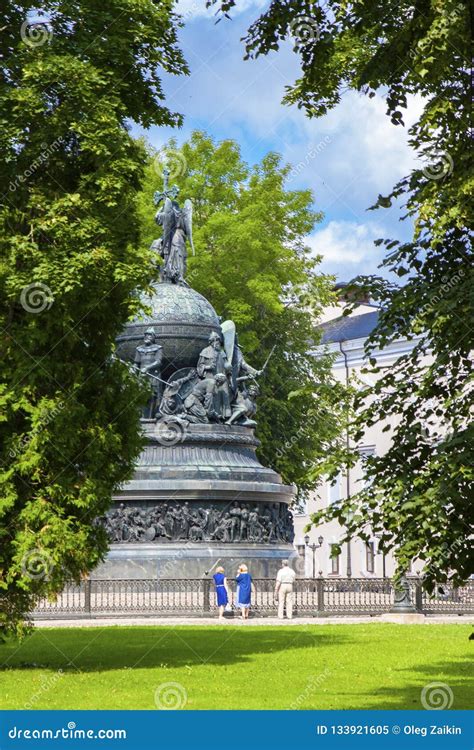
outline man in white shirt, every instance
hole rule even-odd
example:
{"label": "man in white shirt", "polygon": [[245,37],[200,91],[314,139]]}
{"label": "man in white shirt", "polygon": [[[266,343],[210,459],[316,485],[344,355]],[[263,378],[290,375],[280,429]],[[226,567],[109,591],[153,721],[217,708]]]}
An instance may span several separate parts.
{"label": "man in white shirt", "polygon": [[292,619],[293,613],[293,587],[296,576],[295,572],[288,564],[288,560],[283,560],[281,569],[278,571],[276,580],[275,591],[275,595],[278,599],[278,617],[283,620],[284,616],[284,612],[286,607],[286,614],[288,619]]}

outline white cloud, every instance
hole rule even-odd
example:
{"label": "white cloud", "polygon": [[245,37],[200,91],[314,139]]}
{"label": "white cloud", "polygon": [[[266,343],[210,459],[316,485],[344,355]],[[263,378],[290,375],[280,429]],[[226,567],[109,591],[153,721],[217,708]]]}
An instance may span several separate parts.
{"label": "white cloud", "polygon": [[320,119],[308,119],[302,110],[280,104],[287,85],[291,85],[300,75],[298,56],[293,53],[291,43],[283,44],[279,51],[254,60],[243,61],[244,45],[240,40],[266,0],[241,0],[241,14],[233,22],[223,21],[216,26],[205,7],[205,0],[180,0],[178,9],[188,14],[182,34],[182,46],[192,72],[189,78],[164,76],[167,105],[185,115],[184,127],[180,132],[167,128],[152,128],[147,134],[154,146],[160,146],[172,134],[179,143],[188,138],[192,129],[204,129],[217,139],[234,138],[241,146],[243,158],[250,163],[257,162],[269,149],[282,153],[284,160],[295,166],[290,178],[290,189],[311,188],[315,196],[315,209],[324,211],[327,224],[310,237],[310,245],[324,256],[323,269],[344,279],[350,274],[375,272],[385,251],[372,245],[377,236],[406,239],[410,229],[409,222],[399,223],[400,209],[398,205],[372,213],[366,211],[376,200],[379,193],[387,194],[396,182],[413,168],[414,156],[408,144],[408,127],[420,114],[422,99],[410,99],[404,127],[393,125],[386,113],[386,103],[382,95],[370,99],[353,91],[346,92],[336,108]]}
{"label": "white cloud", "polygon": [[374,245],[374,239],[387,237],[387,231],[383,226],[375,222],[368,222],[364,224],[348,221],[330,221],[325,227],[307,237],[307,243],[315,254],[323,256],[322,271],[342,276],[347,280],[360,273],[374,273],[384,254],[383,248]]}
{"label": "white cloud", "polygon": [[[295,187],[311,187],[319,193],[323,211],[333,206],[335,200],[345,201],[353,212],[352,219],[361,221],[363,212],[375,201],[379,192],[386,193],[396,181],[409,172],[415,158],[407,143],[407,129],[420,111],[421,101],[411,98],[406,118],[406,127],[394,126],[386,114],[386,103],[381,95],[371,99],[353,91],[345,93],[340,103],[324,117],[310,120],[297,106],[289,107],[280,104],[286,90],[300,75],[299,57],[294,53],[290,42],[282,44],[278,52],[247,61],[243,60],[245,49],[241,39],[249,25],[256,17],[265,0],[243,0],[236,5],[242,14],[234,21],[224,21],[216,26],[211,19],[199,26],[199,34],[192,24],[183,31],[182,46],[190,65],[191,75],[187,79],[166,78],[167,104],[185,114],[185,131],[194,128],[203,128],[220,137],[230,137],[250,146],[243,155],[251,161],[260,158],[262,151],[279,150],[290,163],[299,164],[313,147],[329,136],[329,144],[301,173]],[[204,0],[180,0],[178,7],[183,13],[207,15]]]}
{"label": "white cloud", "polygon": [[[297,187],[312,187],[316,194],[319,207],[327,213],[349,213],[354,221],[365,221],[364,211],[375,202],[379,193],[386,194],[400,178],[409,173],[414,163],[414,154],[408,144],[407,126],[418,116],[421,104],[419,100],[412,99],[406,119],[407,128],[395,127],[385,113],[387,104],[380,95],[370,99],[355,92],[347,92],[337,107],[319,120],[310,120],[301,113],[291,114],[293,128],[287,127],[282,139],[284,156],[289,162],[299,164],[307,162],[307,168],[299,171],[299,179],[294,181]],[[317,144],[327,144],[317,150],[316,158],[307,158]]]}

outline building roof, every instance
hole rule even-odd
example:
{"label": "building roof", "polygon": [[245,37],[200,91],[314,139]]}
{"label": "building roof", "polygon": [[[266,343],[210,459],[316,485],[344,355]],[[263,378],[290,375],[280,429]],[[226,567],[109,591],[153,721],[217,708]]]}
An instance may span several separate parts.
{"label": "building roof", "polygon": [[373,311],[353,316],[341,316],[320,325],[319,327],[322,332],[321,344],[326,344],[345,341],[362,338],[367,338],[377,325],[379,314],[378,310]]}

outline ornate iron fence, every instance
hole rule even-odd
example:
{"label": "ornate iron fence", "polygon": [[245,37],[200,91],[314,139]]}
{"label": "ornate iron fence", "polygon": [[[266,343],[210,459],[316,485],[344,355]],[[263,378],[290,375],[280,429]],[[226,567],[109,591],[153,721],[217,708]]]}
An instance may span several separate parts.
{"label": "ornate iron fence", "polygon": [[[39,602],[34,614],[35,619],[123,616],[209,616],[215,612],[215,595],[212,580],[208,578],[189,579],[86,580],[79,585],[69,584],[54,602],[44,600]],[[390,611],[394,598],[393,583],[387,579],[332,579],[323,577],[315,579],[296,579],[294,591],[294,616],[317,617],[359,615],[374,616]],[[462,588],[454,589],[444,584],[438,586],[432,597],[423,590],[421,579],[409,579],[412,600],[418,612],[430,615],[441,614],[474,614],[474,585],[472,581]],[[252,599],[252,613],[258,616],[276,616],[277,610],[274,594],[274,579],[254,579],[254,591]],[[234,581],[229,580],[230,605],[229,616],[236,612],[236,594]]]}
{"label": "ornate iron fence", "polygon": [[422,591],[421,586],[418,591],[418,605],[421,611],[427,614],[435,614],[441,611],[446,614],[471,613],[474,611],[474,605],[473,596],[474,584],[472,581],[465,586],[456,589],[442,584],[438,585],[432,595],[428,595],[426,591]]}

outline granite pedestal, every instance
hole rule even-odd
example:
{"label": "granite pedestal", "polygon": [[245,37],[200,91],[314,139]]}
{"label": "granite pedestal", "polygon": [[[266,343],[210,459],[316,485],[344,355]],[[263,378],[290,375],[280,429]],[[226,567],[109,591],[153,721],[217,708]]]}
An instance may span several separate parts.
{"label": "granite pedestal", "polygon": [[271,469],[263,467],[256,456],[257,441],[252,428],[239,425],[205,424],[180,425],[171,423],[164,430],[162,423],[149,420],[143,423],[147,443],[140,457],[134,476],[114,497],[114,504],[106,520],[112,544],[107,560],[95,570],[92,578],[132,579],[147,578],[199,578],[216,565],[222,565],[229,576],[234,576],[239,564],[245,563],[254,577],[273,577],[281,565],[282,560],[296,555],[292,545],[293,525],[289,507],[295,489],[282,483],[281,477]]}

